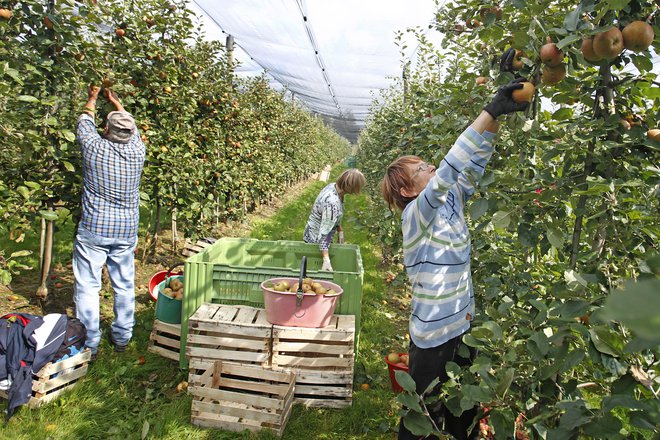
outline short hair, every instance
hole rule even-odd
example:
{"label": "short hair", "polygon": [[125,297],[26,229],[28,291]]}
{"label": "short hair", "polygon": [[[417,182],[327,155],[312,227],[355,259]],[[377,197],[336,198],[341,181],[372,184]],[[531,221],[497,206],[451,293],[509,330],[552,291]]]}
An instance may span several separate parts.
{"label": "short hair", "polygon": [[418,163],[423,160],[417,156],[407,155],[398,158],[389,165],[380,186],[382,194],[390,209],[396,208],[402,211],[413,198],[406,197],[401,194],[401,189],[408,189],[414,186],[412,177],[408,165]]}
{"label": "short hair", "polygon": [[362,189],[366,184],[366,179],[363,174],[359,170],[355,169],[350,169],[343,172],[338,178],[335,183],[338,190],[345,194],[356,194],[360,193]]}
{"label": "short hair", "polygon": [[127,111],[111,111],[107,117],[107,134],[104,136],[110,141],[116,143],[128,143],[135,132],[136,128],[135,120],[133,118]]}

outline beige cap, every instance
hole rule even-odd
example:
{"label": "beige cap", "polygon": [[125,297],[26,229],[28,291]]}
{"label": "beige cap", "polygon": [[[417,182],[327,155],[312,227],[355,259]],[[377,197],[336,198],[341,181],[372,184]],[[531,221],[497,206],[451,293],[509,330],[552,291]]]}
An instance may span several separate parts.
{"label": "beige cap", "polygon": [[128,112],[122,111],[111,111],[107,117],[107,129],[106,139],[112,142],[119,143],[128,143],[135,132],[136,128],[135,120]]}

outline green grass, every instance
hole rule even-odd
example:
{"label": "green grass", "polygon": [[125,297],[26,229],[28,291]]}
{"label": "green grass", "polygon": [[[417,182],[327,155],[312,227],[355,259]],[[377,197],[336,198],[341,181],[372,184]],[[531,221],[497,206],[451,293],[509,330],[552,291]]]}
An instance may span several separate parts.
{"label": "green grass", "polygon": [[[191,398],[184,393],[176,393],[176,385],[187,378],[186,372],[179,370],[176,363],[147,352],[147,345],[153,321],[153,304],[137,314],[133,340],[126,353],[115,354],[105,340],[101,344],[98,360],[91,366],[88,373],[73,390],[54,402],[37,409],[21,408],[2,430],[3,438],[26,439],[140,439],[144,431],[147,439],[275,439],[267,430],[259,433],[237,433],[198,428],[190,424]],[[295,407],[283,436],[286,440],[339,439],[393,439],[393,429],[398,422],[396,406],[383,356],[390,351],[403,349],[407,344],[404,336],[407,332],[407,317],[400,308],[401,292],[384,282],[385,267],[381,267],[380,252],[362,221],[363,215],[369,208],[366,196],[347,196],[343,224],[348,242],[360,245],[365,272],[364,276],[360,348],[356,361],[353,402],[351,407],[339,410]],[[318,192],[326,183],[314,182],[305,189],[299,197],[280,210],[271,218],[253,225],[251,234],[254,238],[274,240],[283,239],[300,240],[309,212]],[[335,178],[344,168],[338,167],[332,171],[331,179]],[[62,261],[71,260],[67,253],[63,251]],[[366,392],[359,386],[365,383],[371,386]],[[142,355],[146,361],[143,365],[138,361]],[[2,402],[0,410],[7,406]]]}

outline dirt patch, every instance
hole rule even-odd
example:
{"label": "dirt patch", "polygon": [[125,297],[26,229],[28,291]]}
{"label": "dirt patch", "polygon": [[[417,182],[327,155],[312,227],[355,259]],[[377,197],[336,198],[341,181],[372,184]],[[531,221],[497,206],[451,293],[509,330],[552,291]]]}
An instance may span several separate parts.
{"label": "dirt patch", "polygon": [[[48,298],[43,302],[34,295],[40,283],[38,270],[25,272],[14,278],[10,286],[0,286],[0,316],[10,312],[29,313],[39,315],[51,313],[65,313],[71,316],[75,316],[73,297],[73,276],[71,263],[69,259],[66,264],[57,264],[52,267],[48,283]],[[181,255],[182,245],[178,245],[176,250],[172,244],[172,237],[170,229],[164,229],[159,236],[155,253],[147,262],[136,258],[136,314],[152,306],[153,302],[148,292],[148,282],[156,272],[167,269],[176,263],[184,261],[185,257]],[[220,225],[214,229],[216,238],[225,237],[245,237],[249,235],[255,221],[259,221],[270,218],[281,208],[299,196],[306,187],[318,178],[314,176],[308,180],[302,181],[289,187],[283,195],[270,203],[259,206],[242,221],[235,221]],[[101,299],[101,317],[103,321],[113,321],[113,302],[112,289],[109,278],[104,272],[103,285],[100,293]],[[138,256],[141,256],[140,250],[146,237],[139,237],[138,246]]]}

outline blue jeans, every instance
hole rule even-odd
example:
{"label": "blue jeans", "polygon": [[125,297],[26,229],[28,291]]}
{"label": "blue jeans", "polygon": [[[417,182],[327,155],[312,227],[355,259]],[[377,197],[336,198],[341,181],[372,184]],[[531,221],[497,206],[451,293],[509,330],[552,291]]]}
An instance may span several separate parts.
{"label": "blue jeans", "polygon": [[74,299],[76,306],[76,316],[85,324],[87,331],[86,345],[95,354],[101,339],[100,324],[100,307],[99,294],[102,284],[102,268],[106,263],[114,293],[114,320],[111,326],[112,338],[117,345],[126,345],[131,338],[135,322],[134,315],[135,298],[134,279],[135,270],[134,265],[134,252],[137,242],[137,236],[130,239],[116,239],[100,237],[79,226],[74,244],[73,260],[72,264],[74,275]]}

